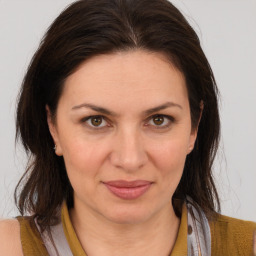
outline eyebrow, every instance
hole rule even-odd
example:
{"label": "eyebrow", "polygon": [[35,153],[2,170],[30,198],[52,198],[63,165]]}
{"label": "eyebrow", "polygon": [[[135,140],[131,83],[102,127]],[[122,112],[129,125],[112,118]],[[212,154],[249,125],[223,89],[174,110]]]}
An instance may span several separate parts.
{"label": "eyebrow", "polygon": [[[88,103],[85,103],[72,107],[72,110],[75,110],[83,108],[89,108],[95,111],[106,115],[113,116],[118,116],[118,114],[105,108]],[[164,109],[171,107],[176,107],[182,109],[182,106],[176,103],[172,102],[167,102],[159,106],[154,107],[144,111],[143,112],[144,115],[149,115]]]}

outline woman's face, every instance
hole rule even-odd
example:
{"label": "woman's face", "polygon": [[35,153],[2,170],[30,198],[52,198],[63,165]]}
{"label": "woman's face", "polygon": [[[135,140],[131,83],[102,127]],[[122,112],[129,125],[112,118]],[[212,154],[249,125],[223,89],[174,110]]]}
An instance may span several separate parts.
{"label": "woman's face", "polygon": [[156,214],[166,211],[173,211],[171,200],[181,178],[187,154],[192,150],[197,132],[192,130],[188,96],[184,77],[162,54],[136,50],[97,56],[85,62],[71,75],[66,80],[63,92],[58,103],[56,122],[52,124],[48,110],[48,121],[51,133],[57,146],[56,154],[64,157],[67,172],[74,191],[74,201],[76,206],[95,216],[100,216],[116,223],[137,223],[147,221]]}

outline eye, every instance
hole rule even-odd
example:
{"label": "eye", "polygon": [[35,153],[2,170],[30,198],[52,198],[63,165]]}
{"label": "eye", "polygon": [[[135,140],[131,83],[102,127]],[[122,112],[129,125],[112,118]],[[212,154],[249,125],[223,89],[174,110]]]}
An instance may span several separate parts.
{"label": "eye", "polygon": [[158,115],[160,114],[152,116],[149,122],[148,123],[149,125],[154,126],[156,127],[154,128],[166,128],[170,126],[174,120],[173,117],[165,115]]}
{"label": "eye", "polygon": [[103,128],[107,126],[107,121],[105,120],[103,116],[89,116],[82,120],[82,122],[85,122],[89,127],[94,128]]}

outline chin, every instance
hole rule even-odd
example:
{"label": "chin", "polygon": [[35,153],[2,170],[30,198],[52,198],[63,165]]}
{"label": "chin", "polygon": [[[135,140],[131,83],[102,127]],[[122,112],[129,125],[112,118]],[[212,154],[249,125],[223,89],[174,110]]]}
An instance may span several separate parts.
{"label": "chin", "polygon": [[110,221],[117,224],[125,224],[130,225],[142,223],[148,220],[153,215],[149,209],[143,209],[140,207],[130,207],[126,205],[125,207],[114,207],[108,211],[104,213],[105,218],[106,218]]}

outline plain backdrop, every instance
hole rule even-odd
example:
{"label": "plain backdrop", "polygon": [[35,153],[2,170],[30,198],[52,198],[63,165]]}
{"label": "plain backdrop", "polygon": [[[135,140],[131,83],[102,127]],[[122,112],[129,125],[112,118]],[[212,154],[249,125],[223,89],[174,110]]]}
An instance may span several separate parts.
{"label": "plain backdrop", "polygon": [[[172,2],[178,7],[187,18],[200,37],[203,48],[215,74],[221,96],[220,108],[222,125],[222,138],[220,150],[216,160],[214,173],[220,195],[223,214],[239,218],[256,221],[256,74],[256,0],[176,0]],[[0,126],[0,217],[12,217],[18,215],[13,198],[14,189],[16,184],[23,172],[26,164],[26,156],[20,146],[15,147],[15,112],[16,100],[20,85],[29,62],[38,45],[40,40],[47,28],[62,9],[73,1],[67,0],[0,0]]]}

